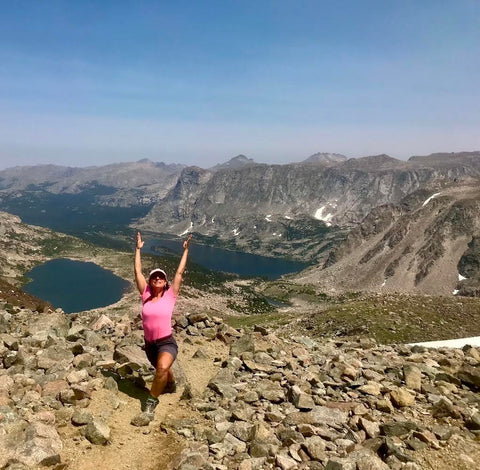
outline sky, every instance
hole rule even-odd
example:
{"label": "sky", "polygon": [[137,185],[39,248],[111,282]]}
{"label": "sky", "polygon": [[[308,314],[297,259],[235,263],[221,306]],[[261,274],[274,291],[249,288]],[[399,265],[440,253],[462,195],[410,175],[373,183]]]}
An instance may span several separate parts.
{"label": "sky", "polygon": [[90,166],[143,159],[208,167],[243,153],[258,162],[281,163],[300,161],[317,152],[337,152],[353,158],[384,153],[400,159],[431,153],[480,150],[480,0],[328,0],[175,0],[27,1],[3,2],[0,24],[0,168],[50,163],[71,166]]}

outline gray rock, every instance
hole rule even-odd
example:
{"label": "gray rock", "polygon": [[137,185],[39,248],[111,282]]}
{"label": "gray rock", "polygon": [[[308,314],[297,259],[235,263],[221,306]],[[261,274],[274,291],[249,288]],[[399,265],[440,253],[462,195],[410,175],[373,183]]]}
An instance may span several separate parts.
{"label": "gray rock", "polygon": [[290,391],[292,402],[295,406],[297,408],[301,410],[311,410],[316,406],[311,396],[305,393],[297,386],[293,386]]}
{"label": "gray rock", "polygon": [[62,449],[62,442],[54,426],[49,425],[39,422],[34,422],[26,429],[23,443],[18,446],[15,452],[16,459],[27,466],[32,467],[37,465],[48,466],[60,463],[60,453]]}
{"label": "gray rock", "polygon": [[186,329],[187,334],[191,336],[200,336],[200,332],[198,328],[192,325],[189,325]]}
{"label": "gray rock", "polygon": [[113,359],[119,363],[122,364],[128,363],[133,370],[138,370],[143,368],[148,371],[151,367],[151,366],[146,356],[144,351],[139,347],[134,345],[117,347],[116,347],[114,352]]}
{"label": "gray rock", "polygon": [[371,421],[364,418],[360,418],[359,421],[360,428],[364,430],[366,434],[369,438],[375,438],[379,436],[380,434],[380,427],[378,423],[376,422]]}
{"label": "gray rock", "polygon": [[298,464],[295,460],[285,455],[279,454],[278,453],[275,457],[275,462],[277,466],[278,467],[282,470],[292,470],[296,468],[297,468]]}
{"label": "gray rock", "polygon": [[380,426],[382,434],[391,437],[397,436],[400,437],[408,435],[412,431],[418,430],[418,426],[415,422],[409,421],[402,421],[404,422],[399,422],[385,423]]}
{"label": "gray rock", "polygon": [[469,419],[467,419],[465,423],[467,428],[471,430],[480,430],[480,414],[479,412],[475,412]]}
{"label": "gray rock", "polygon": [[244,421],[236,421],[230,426],[229,431],[232,435],[244,442],[250,442],[254,438],[255,432],[255,425]]}
{"label": "gray rock", "polygon": [[372,381],[368,381],[367,384],[363,385],[358,388],[359,391],[365,394],[370,395],[377,396],[381,394],[382,386],[378,383]]}
{"label": "gray rock", "polygon": [[70,341],[74,342],[80,339],[85,339],[85,333],[87,329],[85,326],[81,325],[73,325],[68,331],[66,338],[69,342]]}
{"label": "gray rock", "polygon": [[133,417],[130,422],[133,426],[140,427],[148,426],[149,424],[153,419],[153,418],[152,414],[149,414],[145,412],[140,412]]}
{"label": "gray rock", "polygon": [[67,382],[70,384],[77,384],[85,381],[89,379],[89,375],[87,371],[83,368],[82,370],[70,372],[66,377]]}
{"label": "gray rock", "polygon": [[90,328],[95,331],[104,330],[113,330],[115,326],[115,324],[110,318],[105,315],[101,315],[100,317],[91,324]]}
{"label": "gray rock", "polygon": [[480,389],[480,368],[472,366],[467,365],[463,365],[461,369],[457,373],[458,378],[466,385],[475,389]]}
{"label": "gray rock", "polygon": [[274,403],[279,403],[285,400],[285,392],[281,385],[276,382],[272,382],[267,380],[264,380],[255,385],[254,391],[262,398]]}
{"label": "gray rock", "polygon": [[274,447],[272,445],[266,442],[264,442],[258,439],[254,439],[249,446],[249,456],[256,458],[267,457],[271,454],[273,455],[277,449]]}
{"label": "gray rock", "polygon": [[386,455],[392,455],[396,457],[399,461],[406,462],[413,461],[413,459],[402,451],[394,442],[391,438],[387,437],[382,447],[381,452]]}
{"label": "gray rock", "polygon": [[85,436],[92,444],[99,445],[103,445],[110,441],[110,429],[104,421],[94,420],[87,425],[85,429]]}
{"label": "gray rock", "polygon": [[19,339],[9,334],[3,333],[1,334],[0,335],[0,344],[4,344],[7,349],[14,351],[18,351],[19,343]]}
{"label": "gray rock", "polygon": [[71,418],[71,422],[75,425],[80,426],[85,425],[93,421],[93,418],[90,412],[84,410],[76,409],[73,414]]}
{"label": "gray rock", "polygon": [[433,416],[437,418],[446,418],[444,417],[460,418],[461,414],[459,410],[451,401],[444,397],[440,398],[433,406],[431,411]]}
{"label": "gray rock", "polygon": [[104,388],[112,392],[117,393],[118,391],[118,384],[113,377],[109,376],[110,377],[107,377],[104,384]]}
{"label": "gray rock", "polygon": [[194,358],[207,359],[210,357],[208,355],[203,348],[199,348],[193,355],[192,357]]}
{"label": "gray rock", "polygon": [[327,426],[337,426],[346,424],[348,420],[348,414],[340,410],[326,407],[327,406],[316,406],[312,411],[306,412],[295,412],[288,414],[284,421],[284,423],[288,425],[309,424],[316,426],[326,425]]}
{"label": "gray rock", "polygon": [[209,320],[209,316],[205,313],[201,312],[196,312],[188,315],[187,317],[190,324],[194,324],[202,322]]}
{"label": "gray rock", "polygon": [[351,453],[349,457],[356,460],[358,470],[390,470],[389,466],[385,463],[377,456],[372,453],[361,451]]}
{"label": "gray rock", "polygon": [[238,396],[238,391],[231,385],[227,383],[216,381],[209,381],[208,387],[224,398],[229,399],[234,399]]}
{"label": "gray rock", "polygon": [[72,362],[73,366],[79,369],[83,369],[91,366],[94,362],[94,358],[91,354],[87,353],[83,353],[75,356]]}
{"label": "gray rock", "polygon": [[432,431],[438,439],[442,441],[446,441],[453,435],[454,431],[454,429],[450,426],[449,426],[436,425],[432,426]]}
{"label": "gray rock", "polygon": [[420,391],[422,383],[422,376],[421,372],[419,368],[415,366],[410,364],[406,364],[403,368],[404,379],[407,387],[413,390]]}
{"label": "gray rock", "polygon": [[415,396],[410,393],[406,390],[402,388],[398,388],[391,391],[390,396],[392,402],[394,406],[401,408],[402,407],[410,407],[414,405],[415,401]]}
{"label": "gray rock", "polygon": [[255,325],[254,327],[254,331],[257,332],[258,332],[263,336],[267,336],[269,334],[268,329],[264,327],[259,325]]}
{"label": "gray rock", "polygon": [[313,436],[305,439],[302,444],[302,448],[307,452],[311,459],[321,461],[326,459],[326,455],[325,448],[326,450],[325,441],[321,437],[317,436]]}
{"label": "gray rock", "polygon": [[255,353],[255,347],[253,335],[249,334],[245,334],[239,338],[232,343],[230,347],[230,356],[241,357],[243,353],[248,352]]}
{"label": "gray rock", "polygon": [[209,447],[203,443],[192,443],[189,447],[184,449],[178,454],[177,454],[172,463],[173,464],[173,468],[177,470],[190,468],[192,469],[198,469],[202,468],[207,462],[208,457],[209,453]]}
{"label": "gray rock", "polygon": [[357,470],[357,462],[348,458],[330,458],[325,466],[325,470]]}

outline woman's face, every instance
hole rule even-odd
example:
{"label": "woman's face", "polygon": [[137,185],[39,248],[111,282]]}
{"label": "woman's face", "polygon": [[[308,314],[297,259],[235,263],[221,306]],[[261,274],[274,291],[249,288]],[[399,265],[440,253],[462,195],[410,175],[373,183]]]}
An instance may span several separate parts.
{"label": "woman's face", "polygon": [[163,273],[154,273],[150,278],[149,283],[152,288],[155,288],[160,289],[165,287],[167,282],[165,278],[162,274]]}

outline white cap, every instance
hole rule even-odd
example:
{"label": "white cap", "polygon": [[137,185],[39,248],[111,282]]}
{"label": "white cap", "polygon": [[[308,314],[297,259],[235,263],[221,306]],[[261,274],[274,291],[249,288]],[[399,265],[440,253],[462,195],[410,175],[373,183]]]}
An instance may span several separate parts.
{"label": "white cap", "polygon": [[153,274],[158,273],[164,274],[163,275],[168,282],[168,280],[167,275],[165,271],[159,268],[154,268],[149,274],[149,279],[151,278]]}

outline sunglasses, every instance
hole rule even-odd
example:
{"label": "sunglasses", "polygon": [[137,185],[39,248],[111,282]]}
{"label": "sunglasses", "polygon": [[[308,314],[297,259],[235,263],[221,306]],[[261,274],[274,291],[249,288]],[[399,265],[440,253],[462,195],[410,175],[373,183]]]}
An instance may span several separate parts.
{"label": "sunglasses", "polygon": [[153,274],[150,278],[151,280],[156,279],[161,279],[166,280],[165,276],[164,276],[160,273],[156,273],[158,274]]}

